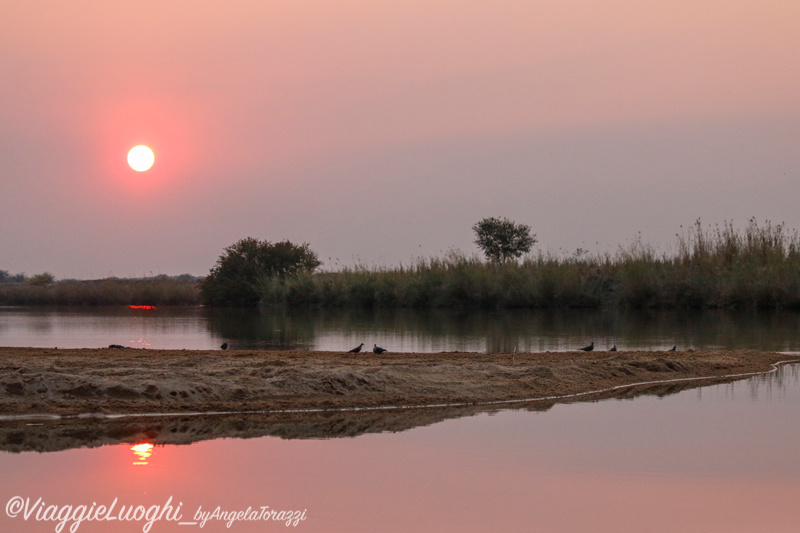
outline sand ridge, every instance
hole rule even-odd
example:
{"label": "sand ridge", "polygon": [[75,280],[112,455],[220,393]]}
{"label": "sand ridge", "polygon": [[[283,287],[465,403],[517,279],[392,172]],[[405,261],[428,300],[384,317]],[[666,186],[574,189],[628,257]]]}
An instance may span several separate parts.
{"label": "sand ridge", "polygon": [[[224,351],[129,349],[53,349],[0,347],[0,412],[5,415],[52,413],[70,415],[82,413],[136,413],[305,409],[325,409],[403,405],[411,406],[460,403],[469,404],[578,393],[633,383],[768,371],[773,363],[792,358],[783,354],[752,351],[677,351],[518,353],[485,354],[460,352],[424,353],[351,354],[340,352],[235,350]],[[702,385],[731,379],[698,382]]]}

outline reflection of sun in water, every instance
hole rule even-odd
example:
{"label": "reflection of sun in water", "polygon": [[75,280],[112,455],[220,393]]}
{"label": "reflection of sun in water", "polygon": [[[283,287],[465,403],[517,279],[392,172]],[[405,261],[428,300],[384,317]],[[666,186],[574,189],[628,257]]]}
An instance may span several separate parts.
{"label": "reflection of sun in water", "polygon": [[151,443],[141,443],[130,447],[136,457],[132,465],[140,466],[149,464],[148,458],[152,455],[152,451],[155,446]]}
{"label": "reflection of sun in water", "polygon": [[153,151],[148,147],[141,144],[130,149],[127,156],[127,160],[130,167],[135,171],[142,172],[149,170],[152,166],[155,158]]}
{"label": "reflection of sun in water", "polygon": [[139,338],[138,340],[133,340],[129,341],[131,344],[140,346],[145,347],[150,346],[150,344],[147,340],[143,338]]}

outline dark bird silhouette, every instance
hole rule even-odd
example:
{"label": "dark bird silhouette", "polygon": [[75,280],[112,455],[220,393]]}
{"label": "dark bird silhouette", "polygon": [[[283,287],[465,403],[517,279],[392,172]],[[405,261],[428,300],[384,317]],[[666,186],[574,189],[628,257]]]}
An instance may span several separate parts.
{"label": "dark bird silhouette", "polygon": [[593,351],[594,347],[594,343],[592,342],[591,344],[585,347],[579,349],[582,351],[587,351],[585,352]]}
{"label": "dark bird silhouette", "polygon": [[365,343],[361,343],[360,345],[348,351],[350,352],[347,353],[359,353],[364,344]]}
{"label": "dark bird silhouette", "polygon": [[228,346],[228,343],[226,342],[222,344],[221,347],[222,350],[227,350]]}
{"label": "dark bird silhouette", "polygon": [[609,351],[617,351],[617,348],[615,344]]}
{"label": "dark bird silhouette", "polygon": [[386,349],[377,346],[374,343],[373,352],[377,354],[381,354],[387,351]]}
{"label": "dark bird silhouette", "polygon": [[675,345],[668,351],[672,351],[672,352],[676,351],[676,345]]}

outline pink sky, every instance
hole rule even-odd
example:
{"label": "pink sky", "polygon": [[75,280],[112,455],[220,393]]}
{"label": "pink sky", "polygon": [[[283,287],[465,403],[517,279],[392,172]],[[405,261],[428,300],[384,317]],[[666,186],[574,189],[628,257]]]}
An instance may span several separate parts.
{"label": "pink sky", "polygon": [[[544,251],[613,250],[637,236],[666,250],[681,225],[767,219],[800,229],[800,211],[796,207],[800,136],[800,3],[784,1],[554,2],[501,0],[493,3],[428,0],[385,3],[358,1],[107,2],[8,1],[0,10],[0,251],[0,269],[31,274],[49,270],[59,278],[207,273],[224,247],[245,236],[309,243],[329,267],[356,263],[392,265],[442,253],[451,247],[473,252],[471,225],[485,216],[505,216],[533,227]],[[124,160],[129,147],[142,143],[156,151],[156,165],[144,175],[131,171]]]}

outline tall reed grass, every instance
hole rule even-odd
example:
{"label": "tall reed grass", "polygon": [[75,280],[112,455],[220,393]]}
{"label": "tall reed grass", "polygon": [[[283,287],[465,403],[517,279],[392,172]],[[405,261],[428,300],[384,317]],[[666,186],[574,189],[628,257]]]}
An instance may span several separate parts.
{"label": "tall reed grass", "polygon": [[58,281],[45,284],[22,282],[0,283],[0,305],[60,305],[83,306],[117,305],[197,305],[201,302],[197,280],[168,278],[124,279],[106,279],[85,281],[71,280]]}
{"label": "tall reed grass", "polygon": [[310,305],[328,307],[398,307],[421,308],[449,307],[518,308],[592,308],[608,306],[639,308],[800,308],[800,239],[796,231],[788,231],[783,224],[774,225],[768,221],[761,226],[752,218],[745,230],[738,230],[730,223],[704,228],[699,221],[678,235],[676,251],[669,253],[657,253],[654,248],[638,240],[614,254],[579,254],[563,257],[543,252],[519,262],[492,263],[457,252],[450,252],[443,258],[419,259],[413,265],[393,268],[352,267],[333,272],[300,275],[286,280],[262,279],[259,284],[262,304]]}

